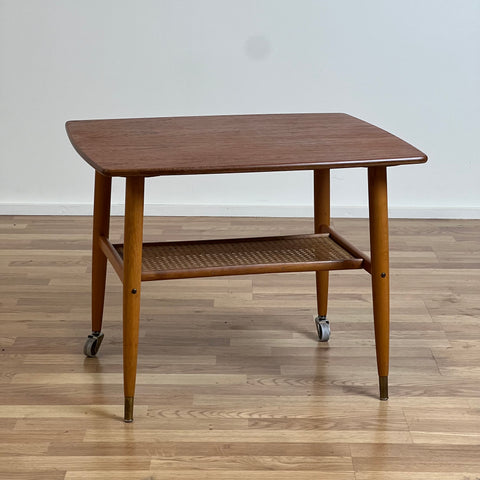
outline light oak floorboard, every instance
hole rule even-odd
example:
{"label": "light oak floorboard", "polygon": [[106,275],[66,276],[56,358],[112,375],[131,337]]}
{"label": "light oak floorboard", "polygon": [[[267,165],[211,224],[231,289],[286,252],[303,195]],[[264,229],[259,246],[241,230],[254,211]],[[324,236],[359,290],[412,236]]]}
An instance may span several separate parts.
{"label": "light oak floorboard", "polygon": [[[90,327],[91,217],[0,216],[0,480],[189,480],[288,480],[480,480],[480,220],[390,220],[391,265],[391,352],[390,401],[379,402],[372,316],[370,277],[362,271],[330,272],[329,317],[333,333],[328,344],[317,343],[313,322],[315,311],[315,285],[313,273],[206,278],[143,283],[135,420],[130,426],[122,423],[122,288],[114,270],[108,266],[104,321],[105,339],[97,358],[86,359],[81,352]],[[199,239],[310,233],[314,227],[311,219],[145,217],[145,241]],[[332,222],[339,232],[364,251],[369,251],[367,219],[337,219]],[[111,223],[112,241],[122,241],[123,219],[114,216]]]}

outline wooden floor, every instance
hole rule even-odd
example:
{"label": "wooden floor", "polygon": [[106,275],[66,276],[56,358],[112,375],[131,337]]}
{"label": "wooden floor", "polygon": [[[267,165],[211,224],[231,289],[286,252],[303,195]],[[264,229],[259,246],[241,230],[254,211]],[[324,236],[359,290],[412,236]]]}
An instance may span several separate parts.
{"label": "wooden floor", "polygon": [[[91,217],[0,217],[0,479],[58,480],[271,479],[360,480],[478,480],[480,476],[480,221],[391,220],[392,315],[390,401],[378,401],[369,275],[360,271],[332,272],[329,316],[333,332],[329,344],[318,344],[314,330],[315,299],[314,273],[228,277],[143,283],[135,423],[123,424],[121,309],[121,285],[114,272],[109,269],[104,327],[105,339],[97,359],[82,356],[83,342],[90,330],[89,305]],[[313,229],[309,219],[145,218],[145,240],[203,238],[308,233]],[[364,250],[369,249],[366,220],[338,220],[334,222],[338,231]],[[121,238],[121,219],[113,219],[113,239]]]}

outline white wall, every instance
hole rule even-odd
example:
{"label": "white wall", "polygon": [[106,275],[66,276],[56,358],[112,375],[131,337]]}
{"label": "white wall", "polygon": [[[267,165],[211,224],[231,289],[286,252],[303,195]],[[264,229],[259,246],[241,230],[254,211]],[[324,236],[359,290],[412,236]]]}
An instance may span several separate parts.
{"label": "white wall", "polygon": [[[346,112],[389,130],[429,154],[427,165],[391,168],[389,172],[391,213],[396,216],[425,217],[480,217],[480,162],[478,144],[480,136],[480,0],[467,0],[172,0],[0,0],[0,213],[91,213],[93,170],[72,150],[63,128],[67,119],[287,112]],[[191,214],[310,215],[312,196],[310,172],[295,173],[255,174],[151,179],[147,181],[147,214]],[[333,187],[333,214],[366,214],[366,172],[362,170],[335,171]],[[113,203],[123,202],[122,180],[115,182]]]}

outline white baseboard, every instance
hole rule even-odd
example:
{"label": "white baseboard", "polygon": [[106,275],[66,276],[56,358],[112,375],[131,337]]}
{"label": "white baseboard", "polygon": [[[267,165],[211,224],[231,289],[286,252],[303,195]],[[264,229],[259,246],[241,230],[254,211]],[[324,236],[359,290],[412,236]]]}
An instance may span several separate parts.
{"label": "white baseboard", "polygon": [[[145,215],[150,216],[229,216],[262,217],[313,217],[313,208],[308,205],[244,205],[198,204],[194,205],[182,204],[145,204]],[[390,218],[451,219],[480,219],[480,207],[404,207],[390,206],[389,211]],[[12,204],[2,203],[0,207],[0,215],[91,215],[93,210],[92,204],[57,204],[49,203],[21,204]],[[332,205],[332,217],[364,218],[368,217],[368,206],[338,206]],[[124,208],[122,204],[112,204],[112,215],[123,215]]]}

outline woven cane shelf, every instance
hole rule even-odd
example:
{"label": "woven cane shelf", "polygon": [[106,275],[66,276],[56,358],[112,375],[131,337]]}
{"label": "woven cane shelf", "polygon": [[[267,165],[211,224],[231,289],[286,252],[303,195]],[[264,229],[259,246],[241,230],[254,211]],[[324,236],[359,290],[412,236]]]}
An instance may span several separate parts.
{"label": "woven cane shelf", "polygon": [[[142,267],[142,281],[165,279],[184,278],[263,273],[292,272],[362,268],[363,259],[353,254],[335,242],[329,233],[320,234],[239,239],[150,243],[143,244]],[[123,264],[123,244],[113,246]]]}

